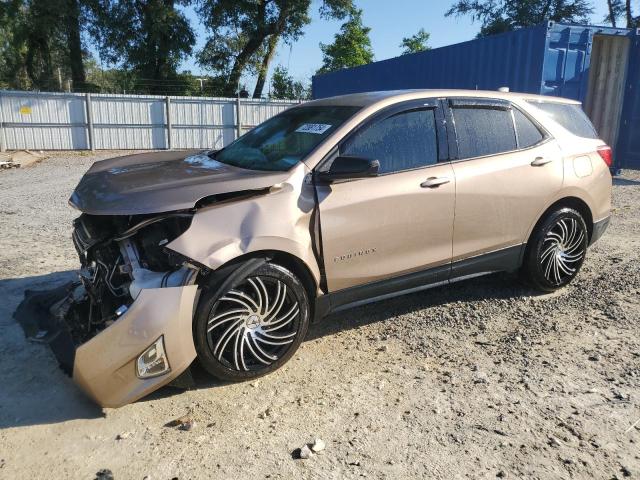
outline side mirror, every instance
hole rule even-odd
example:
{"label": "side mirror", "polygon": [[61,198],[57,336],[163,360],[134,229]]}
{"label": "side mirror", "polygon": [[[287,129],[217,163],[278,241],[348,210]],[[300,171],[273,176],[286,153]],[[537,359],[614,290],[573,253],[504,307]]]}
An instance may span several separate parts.
{"label": "side mirror", "polygon": [[371,159],[353,156],[338,156],[331,165],[328,171],[324,172],[316,172],[315,178],[323,183],[331,183],[337,180],[355,179],[369,177],[374,177],[378,175],[380,164],[378,160]]}

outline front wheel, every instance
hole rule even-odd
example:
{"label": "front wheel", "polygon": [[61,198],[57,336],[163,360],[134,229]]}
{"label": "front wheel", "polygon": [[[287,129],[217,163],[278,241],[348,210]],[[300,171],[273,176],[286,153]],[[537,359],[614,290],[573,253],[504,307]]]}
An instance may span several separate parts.
{"label": "front wheel", "polygon": [[204,292],[200,300],[194,323],[194,341],[200,362],[209,373],[222,380],[237,381],[253,379],[271,372],[283,365],[295,353],[305,336],[309,325],[310,311],[308,297],[300,280],[290,271],[279,265],[266,262],[253,271],[238,276],[232,284],[220,289],[214,285]]}
{"label": "front wheel", "polygon": [[526,249],[522,272],[525,280],[537,289],[548,292],[554,291],[570,283],[577,274],[584,261],[588,244],[588,231],[583,217],[575,210],[568,208],[563,208],[549,214],[537,227],[533,233]]}

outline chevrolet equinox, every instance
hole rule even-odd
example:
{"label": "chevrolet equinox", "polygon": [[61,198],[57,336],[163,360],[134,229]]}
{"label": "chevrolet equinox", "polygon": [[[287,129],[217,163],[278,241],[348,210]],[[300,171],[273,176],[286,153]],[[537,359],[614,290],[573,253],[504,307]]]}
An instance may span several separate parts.
{"label": "chevrolet equinox", "polygon": [[48,339],[60,363],[86,393],[103,406],[120,407],[182,377],[196,357],[208,373],[226,381],[245,381],[272,372],[288,361],[303,340],[311,321],[356,305],[498,271],[517,272],[534,288],[547,293],[567,285],[579,272],[589,246],[605,232],[610,215],[612,151],[599,137],[577,101],[513,93],[443,90],[359,93],[304,103],[267,120],[219,151],[168,151],[127,156],[96,162],[78,183],[69,203],[82,214],[74,221],[73,240],[82,264],[77,281],[47,294],[27,293],[27,300],[46,311],[33,331]]}

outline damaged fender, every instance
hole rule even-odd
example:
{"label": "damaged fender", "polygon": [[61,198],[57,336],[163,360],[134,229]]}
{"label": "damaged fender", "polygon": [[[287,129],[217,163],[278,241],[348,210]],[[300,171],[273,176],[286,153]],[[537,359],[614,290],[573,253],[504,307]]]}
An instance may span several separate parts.
{"label": "damaged fender", "polygon": [[289,180],[273,186],[266,194],[222,203],[215,203],[196,212],[188,229],[179,237],[167,245],[168,248],[213,270],[236,258],[250,253],[264,251],[277,251],[287,253],[301,260],[308,267],[314,278],[316,285],[320,285],[320,272],[314,251],[317,247],[314,242],[318,235],[309,235],[315,230],[313,225],[315,204],[313,186],[303,181],[308,172],[305,164],[299,164],[291,173]]}

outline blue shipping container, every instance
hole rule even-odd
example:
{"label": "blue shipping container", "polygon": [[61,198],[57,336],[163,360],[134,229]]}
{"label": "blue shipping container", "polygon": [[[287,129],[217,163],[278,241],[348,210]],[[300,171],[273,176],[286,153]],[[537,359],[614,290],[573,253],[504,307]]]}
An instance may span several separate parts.
{"label": "blue shipping container", "polygon": [[605,140],[616,146],[616,162],[619,167],[640,168],[640,31],[593,26],[572,25],[549,22],[537,26],[377,62],[313,77],[312,85],[314,98],[369,91],[424,88],[450,88],[492,90],[507,86],[512,91],[559,96],[581,101]]}

